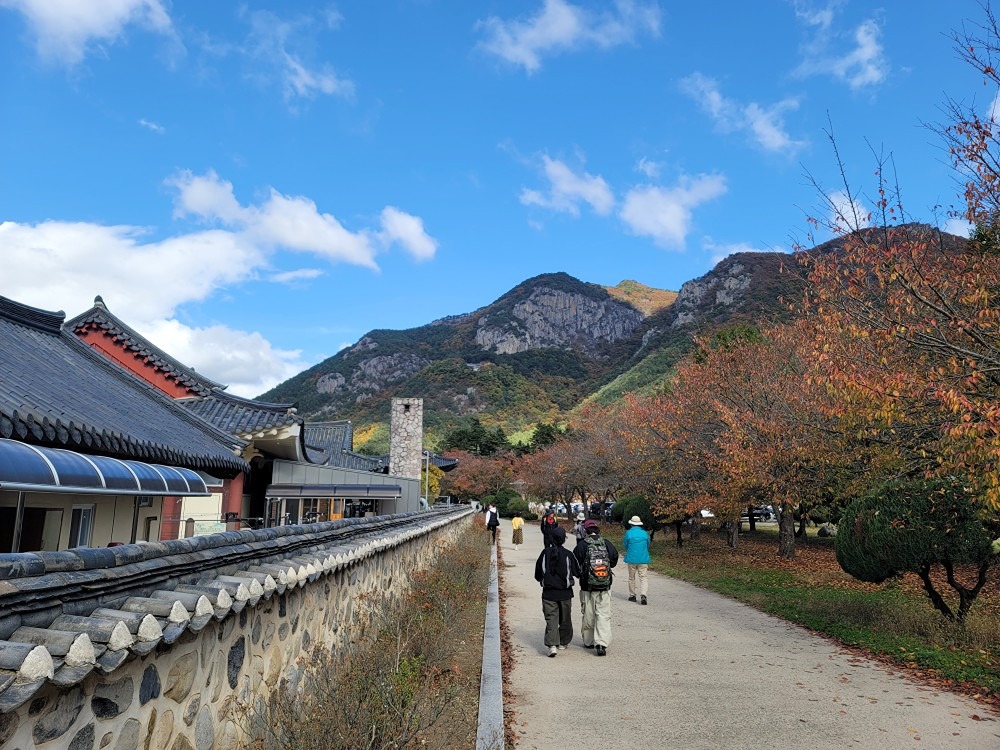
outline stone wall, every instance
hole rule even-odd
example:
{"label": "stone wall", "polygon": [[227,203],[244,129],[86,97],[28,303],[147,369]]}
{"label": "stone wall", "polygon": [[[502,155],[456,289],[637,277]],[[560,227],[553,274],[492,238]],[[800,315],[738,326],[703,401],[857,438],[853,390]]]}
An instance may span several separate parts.
{"label": "stone wall", "polygon": [[348,647],[352,630],[365,616],[355,604],[361,594],[379,590],[395,597],[407,588],[411,571],[426,565],[436,545],[450,542],[468,524],[470,513],[453,513],[421,528],[355,545],[339,554],[326,548],[311,565],[300,552],[291,563],[272,563],[289,574],[278,574],[272,592],[247,601],[240,611],[219,612],[200,631],[187,630],[169,645],[162,643],[144,657],[136,656],[104,675],[97,670],[68,689],[50,681],[16,710],[0,714],[0,749],[65,748],[72,750],[222,750],[238,746],[242,733],[244,709],[276,686],[283,676],[296,684],[304,658],[316,643],[335,649]]}

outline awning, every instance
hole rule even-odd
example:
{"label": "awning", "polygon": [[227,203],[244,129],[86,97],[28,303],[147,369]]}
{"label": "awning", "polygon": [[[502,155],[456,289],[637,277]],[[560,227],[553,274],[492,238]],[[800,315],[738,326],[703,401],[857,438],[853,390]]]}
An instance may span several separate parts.
{"label": "awning", "polygon": [[0,437],[0,490],[55,493],[164,496],[211,496],[210,492],[201,476],[193,470],[101,456],[87,455],[64,449],[40,447]]}
{"label": "awning", "polygon": [[329,498],[352,499],[399,499],[402,494],[401,487],[397,485],[331,485],[313,484],[307,485],[285,484],[272,484],[267,487],[266,498],[271,499],[284,498]]}

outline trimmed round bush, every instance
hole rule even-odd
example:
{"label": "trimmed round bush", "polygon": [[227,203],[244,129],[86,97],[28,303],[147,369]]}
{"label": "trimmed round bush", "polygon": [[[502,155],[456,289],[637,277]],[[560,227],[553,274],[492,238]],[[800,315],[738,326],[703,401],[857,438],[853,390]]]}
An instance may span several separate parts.
{"label": "trimmed round bush", "polygon": [[976,496],[956,479],[892,481],[876,491],[853,502],[846,508],[840,520],[835,545],[837,560],[847,573],[863,581],[879,583],[905,572],[920,573],[939,563],[981,563],[989,558],[991,539],[980,514],[981,506]]}

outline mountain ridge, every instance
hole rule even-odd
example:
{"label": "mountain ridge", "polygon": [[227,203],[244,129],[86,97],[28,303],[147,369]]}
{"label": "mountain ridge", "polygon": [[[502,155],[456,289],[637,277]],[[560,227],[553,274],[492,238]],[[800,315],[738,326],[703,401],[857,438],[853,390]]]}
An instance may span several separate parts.
{"label": "mountain ridge", "polygon": [[[489,304],[471,312],[443,318],[406,330],[375,329],[352,345],[260,396],[269,401],[296,402],[306,420],[351,419],[360,435],[373,435],[371,449],[381,453],[392,396],[423,397],[427,447],[434,447],[440,436],[474,416],[489,427],[499,426],[509,433],[528,429],[539,422],[560,420],[585,401],[612,403],[625,393],[660,389],[675,363],[692,347],[692,334],[744,322],[782,322],[796,315],[788,301],[800,298],[804,283],[796,271],[794,254],[744,251],[727,257],[705,274],[684,283],[678,291],[660,290],[629,279],[613,287],[582,281],[562,272],[542,274],[525,280]],[[835,238],[804,253],[839,252],[845,238]],[[918,232],[932,229],[913,225]]]}

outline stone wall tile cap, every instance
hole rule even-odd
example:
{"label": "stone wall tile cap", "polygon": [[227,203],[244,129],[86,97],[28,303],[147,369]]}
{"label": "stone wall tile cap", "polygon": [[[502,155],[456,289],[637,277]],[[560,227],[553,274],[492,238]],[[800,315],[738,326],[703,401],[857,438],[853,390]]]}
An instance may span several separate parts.
{"label": "stone wall tile cap", "polygon": [[14,681],[0,693],[0,714],[7,713],[15,710],[33,697],[46,682],[46,679],[29,682],[22,682]]}
{"label": "stone wall tile cap", "polygon": [[[178,623],[166,622],[163,625],[163,642],[169,644],[174,642],[189,629],[191,619]],[[205,619],[207,624],[208,618]]]}
{"label": "stone wall tile cap", "polygon": [[107,673],[111,673],[129,658],[130,654],[128,650],[107,650],[97,657],[97,663],[102,672]]}
{"label": "stone wall tile cap", "polygon": [[61,687],[69,687],[78,683],[84,679],[94,671],[97,663],[73,666],[66,663],[56,669],[51,681],[55,684]]}
{"label": "stone wall tile cap", "polygon": [[140,656],[145,656],[158,646],[163,640],[162,636],[150,641],[144,641],[138,640],[134,642],[130,648],[132,652]]}

